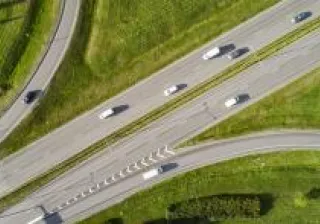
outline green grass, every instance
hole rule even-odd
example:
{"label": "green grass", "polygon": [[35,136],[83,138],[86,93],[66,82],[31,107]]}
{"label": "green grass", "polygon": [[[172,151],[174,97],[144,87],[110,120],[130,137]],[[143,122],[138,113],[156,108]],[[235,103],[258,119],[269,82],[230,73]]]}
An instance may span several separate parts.
{"label": "green grass", "polygon": [[[10,72],[16,61],[10,62],[10,56],[15,54],[16,48],[19,47],[19,42],[24,34],[24,28],[28,22],[28,14],[30,6],[25,0],[25,2],[11,3],[0,3],[0,75],[0,84],[1,90],[0,94],[3,95],[5,91],[9,86],[8,80],[9,78]],[[7,60],[9,56],[9,61]]]}
{"label": "green grass", "polygon": [[[320,165],[320,152],[312,151],[297,151],[293,152],[285,152],[245,157],[201,168],[179,176],[167,181],[162,182],[154,187],[138,193],[118,204],[98,213],[90,218],[79,223],[105,223],[110,219],[122,219],[123,224],[138,224],[153,220],[157,220],[165,218],[165,209],[171,204],[192,198],[228,193],[231,194],[270,194],[273,198],[273,206],[266,214],[257,219],[249,220],[232,219],[221,223],[263,223],[267,224],[272,223],[286,223],[290,224],[311,223],[320,223],[319,211],[320,207],[320,197],[319,193],[320,183],[319,173]],[[318,190],[318,198],[311,199],[307,194],[312,190]],[[157,224],[165,224],[168,223],[164,221]]]}
{"label": "green grass", "polygon": [[[0,56],[0,71],[1,75],[0,84],[1,85],[6,87],[0,96],[0,110],[5,110],[8,105],[14,100],[16,96],[23,86],[26,81],[30,76],[38,60],[37,59],[45,49],[49,40],[49,38],[53,30],[59,11],[60,2],[55,0],[46,0],[44,1],[16,1],[16,3],[0,3],[0,19],[1,17],[1,11],[7,10],[7,20],[2,24],[0,20],[0,52],[6,50],[7,53],[3,52]],[[4,5],[2,9],[1,5]]]}
{"label": "green grass", "polygon": [[309,73],[280,90],[243,110],[237,114],[208,129],[207,130],[182,144],[183,146],[197,144],[197,143],[214,139],[219,139],[226,138],[268,129],[283,128],[314,129],[320,129],[320,68],[317,68]]}
{"label": "green grass", "polygon": [[[320,25],[320,18],[317,18],[294,31],[277,40],[266,47],[257,52],[256,56],[250,56],[231,67],[217,76],[205,82],[190,90],[173,100],[139,119],[124,127],[112,134],[97,142],[70,158],[69,158],[41,175],[31,180],[21,187],[0,199],[0,209],[11,205],[20,201],[32,192],[38,189],[43,185],[51,181],[58,176],[79,164],[98,152],[138,130],[140,130],[144,127],[157,119],[198,96],[213,87],[234,76],[239,72],[256,63],[259,61],[272,55],[279,50],[312,31],[316,30]],[[6,141],[0,145],[1,147],[7,149],[2,151],[2,156],[4,156],[16,149],[10,145],[10,141]],[[84,13],[80,21],[88,21],[90,13]],[[85,26],[80,26],[79,32],[84,33]],[[87,4],[83,5],[87,10],[92,9]],[[75,49],[72,46],[71,49]]]}
{"label": "green grass", "polygon": [[274,4],[280,0],[210,0],[187,0],[173,1],[167,0],[161,1],[155,0],[117,1],[97,0],[95,1],[85,1],[82,10],[82,17],[78,25],[78,29],[69,52],[51,84],[50,88],[41,103],[27,119],[23,121],[7,140],[0,145],[2,157],[14,152],[22,147],[46,134],[78,115],[101,102],[115,95],[142,80],[157,70],[197,47],[246,20],[266,8]]}

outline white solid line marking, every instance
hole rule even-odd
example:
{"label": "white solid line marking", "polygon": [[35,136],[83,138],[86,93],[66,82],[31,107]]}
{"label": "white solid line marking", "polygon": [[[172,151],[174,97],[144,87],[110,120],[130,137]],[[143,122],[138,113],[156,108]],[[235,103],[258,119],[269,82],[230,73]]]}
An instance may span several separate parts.
{"label": "white solid line marking", "polygon": [[42,215],[28,222],[27,224],[33,224],[43,219],[44,217],[44,215]]}

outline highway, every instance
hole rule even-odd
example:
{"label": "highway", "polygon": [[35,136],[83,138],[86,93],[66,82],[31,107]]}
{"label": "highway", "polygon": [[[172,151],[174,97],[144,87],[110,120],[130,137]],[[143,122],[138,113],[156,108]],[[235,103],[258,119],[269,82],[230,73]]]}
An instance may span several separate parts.
{"label": "highway", "polygon": [[[311,148],[319,148],[320,142],[320,134],[307,132],[297,133],[293,132],[262,134],[256,136],[239,138],[231,141],[224,141],[210,145],[205,145],[206,150],[198,149],[189,149],[187,154],[183,152],[173,155],[162,150],[156,155],[157,149],[168,144],[170,148],[187,138],[193,136],[205,128],[222,120],[264,97],[271,92],[276,90],[289,82],[298,78],[311,69],[319,66],[320,38],[320,33],[316,32],[300,40],[279,52],[272,58],[265,60],[262,64],[254,66],[184,106],[173,113],[155,122],[134,136],[122,141],[75,168],[32,195],[26,200],[2,214],[3,223],[20,223],[37,218],[45,212],[58,211],[59,217],[54,217],[70,222],[83,217],[97,211],[104,206],[108,206],[152,183],[143,182],[140,175],[135,175],[131,177],[120,179],[120,175],[126,176],[135,173],[138,167],[142,170],[143,164],[152,164],[153,161],[167,163],[178,163],[178,168],[168,173],[168,177],[195,167],[251,153],[270,151],[279,149],[300,148],[306,149]],[[232,108],[225,108],[223,103],[228,97],[247,92],[251,98]],[[96,183],[102,183],[106,180],[109,185],[105,186],[99,184],[101,189],[107,188],[96,195],[88,191],[89,187],[96,186]],[[76,199],[71,199],[85,192],[84,196]],[[116,180],[114,185],[112,178]]]}
{"label": "highway", "polygon": [[[0,218],[1,223],[27,223],[40,217],[46,212],[50,212],[53,208],[63,202],[60,199],[68,200],[84,191],[86,196],[77,200],[66,206],[57,213],[55,213],[45,221],[36,222],[37,224],[44,223],[59,223],[63,221],[66,223],[72,223],[123,200],[136,192],[149,187],[159,182],[185,172],[207,165],[251,154],[298,149],[304,150],[309,149],[320,150],[320,132],[304,132],[284,131],[282,132],[268,132],[211,143],[201,145],[194,147],[184,149],[173,155],[163,158],[156,163],[148,163],[156,166],[168,164],[177,164],[177,166],[167,170],[161,175],[145,182],[140,174],[148,168],[140,170],[135,170],[129,175],[123,178],[117,177],[115,181],[109,185],[101,185],[100,189],[89,193],[86,190],[95,185],[92,183],[77,183],[77,185],[70,185],[68,177],[63,177],[46,187],[37,192],[22,203],[2,214]],[[257,161],[253,161],[259,166],[268,165]],[[110,176],[110,173],[105,173],[105,178]],[[61,188],[62,183],[65,187]]]}
{"label": "highway", "polygon": [[[201,55],[213,46],[230,44],[234,44],[238,47],[250,47],[251,53],[304,23],[293,25],[289,20],[298,12],[312,9],[313,17],[320,16],[320,2],[315,0],[299,0],[295,1],[284,1],[269,10],[228,32],[217,39],[196,50],[169,66],[121,94],[109,100],[28,146],[18,153],[3,160],[1,164],[1,172],[0,176],[1,186],[1,195],[19,186],[31,178],[36,176],[114,131],[140,117],[147,112],[163,104],[173,97],[163,97],[163,90],[173,84],[184,84],[190,88],[225,69],[239,59],[231,61],[224,57],[208,61],[201,60]],[[212,124],[233,114],[243,107],[252,103],[264,96],[276,87],[284,85],[291,80],[301,75],[312,67],[317,66],[316,58],[319,48],[316,35],[311,36],[288,48],[277,56],[257,65],[215,89],[163,119],[156,122],[143,131],[116,145],[107,151],[114,156],[109,156],[101,163],[110,164],[117,163],[111,167],[116,168],[131,160],[135,160],[148,151],[165,144],[172,145],[193,134],[203,130],[208,124]],[[226,98],[244,92],[250,94],[251,100],[228,111],[223,107],[223,103]],[[97,118],[100,112],[107,108],[126,104],[129,108],[116,116],[102,121]],[[297,63],[300,67],[296,70]]]}
{"label": "highway", "polygon": [[44,91],[50,82],[59,66],[68,48],[75,26],[77,20],[80,7],[80,0],[61,0],[62,8],[62,13],[59,18],[59,21],[52,41],[49,41],[49,45],[38,65],[30,81],[11,106],[0,118],[0,141],[3,141],[11,132],[32,110],[37,103],[37,101],[27,105],[23,103],[23,99],[27,92],[31,90],[39,90]]}

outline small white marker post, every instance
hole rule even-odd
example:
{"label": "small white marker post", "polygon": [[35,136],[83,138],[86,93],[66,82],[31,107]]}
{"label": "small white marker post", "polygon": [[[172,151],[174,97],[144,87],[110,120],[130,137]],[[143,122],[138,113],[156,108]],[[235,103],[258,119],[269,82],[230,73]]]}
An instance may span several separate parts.
{"label": "small white marker post", "polygon": [[113,174],[111,178],[111,180],[115,181],[116,179],[115,180],[115,175]]}
{"label": "small white marker post", "polygon": [[104,182],[105,185],[109,185],[109,182],[107,180],[109,179],[105,179]]}
{"label": "small white marker post", "polygon": [[89,188],[89,193],[93,193],[94,192],[92,188]]}
{"label": "small white marker post", "polygon": [[85,197],[86,196],[84,192],[82,192],[81,195],[83,197]]}

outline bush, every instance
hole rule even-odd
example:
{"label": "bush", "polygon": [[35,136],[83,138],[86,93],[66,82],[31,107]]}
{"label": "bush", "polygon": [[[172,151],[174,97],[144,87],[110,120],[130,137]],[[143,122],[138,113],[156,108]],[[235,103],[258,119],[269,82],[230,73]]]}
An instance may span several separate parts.
{"label": "bush", "polygon": [[252,195],[216,195],[208,197],[197,198],[170,205],[168,209],[168,220],[183,218],[192,218],[197,217],[202,219],[206,219],[208,218],[217,220],[222,219],[234,217],[254,218],[260,216],[260,207],[261,202],[258,196]]}

